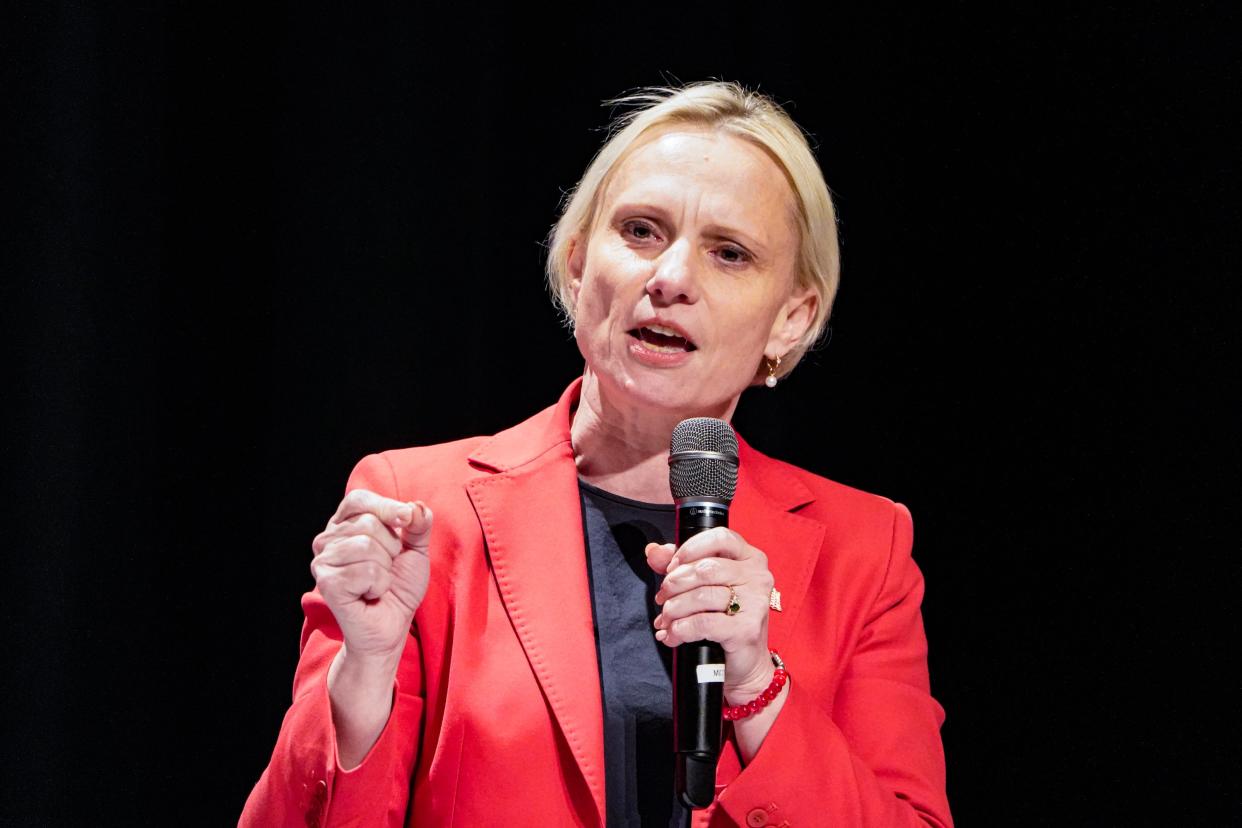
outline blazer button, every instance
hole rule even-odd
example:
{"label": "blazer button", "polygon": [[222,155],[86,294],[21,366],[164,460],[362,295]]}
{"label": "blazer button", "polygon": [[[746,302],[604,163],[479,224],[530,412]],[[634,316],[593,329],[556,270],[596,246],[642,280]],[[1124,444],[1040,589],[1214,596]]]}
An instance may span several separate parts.
{"label": "blazer button", "polygon": [[762,808],[754,808],[748,812],[746,817],[747,825],[753,828],[760,828],[768,824],[768,814],[766,810]]}
{"label": "blazer button", "polygon": [[327,783],[323,780],[317,780],[312,790],[310,806],[305,814],[305,820],[308,828],[321,828],[324,808],[327,796]]}

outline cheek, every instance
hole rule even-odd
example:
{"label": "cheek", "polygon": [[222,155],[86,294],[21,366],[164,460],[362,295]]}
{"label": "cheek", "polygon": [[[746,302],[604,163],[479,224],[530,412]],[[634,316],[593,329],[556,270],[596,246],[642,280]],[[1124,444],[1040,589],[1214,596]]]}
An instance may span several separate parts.
{"label": "cheek", "polygon": [[577,328],[593,329],[607,317],[607,312],[612,300],[612,292],[605,283],[594,274],[589,272],[585,275],[579,295],[577,307]]}
{"label": "cheek", "polygon": [[735,317],[732,329],[735,333],[728,341],[728,346],[721,355],[726,363],[731,383],[743,389],[751,384],[764,359],[775,317],[771,312],[756,314],[752,313]]}
{"label": "cheek", "polygon": [[765,292],[756,291],[746,300],[739,299],[728,318],[732,321],[725,326],[730,333],[729,340],[737,357],[754,352],[758,360],[762,355],[761,351],[765,348],[777,315],[770,296]]}
{"label": "cheek", "polygon": [[587,270],[584,276],[575,318],[574,335],[580,353],[591,362],[591,358],[600,359],[615,349],[612,340],[619,325],[617,320],[619,297],[616,285],[607,278],[605,273],[598,270]]}
{"label": "cheek", "polygon": [[589,276],[584,281],[573,330],[574,338],[579,352],[586,361],[598,370],[614,351],[613,337],[614,321],[612,317],[614,291],[597,280],[593,281]]}
{"label": "cheek", "polygon": [[730,355],[731,371],[740,380],[749,380],[764,357],[764,353],[767,343],[766,335],[760,336],[759,325],[751,325],[745,337],[738,337],[734,349]]}
{"label": "cheek", "polygon": [[624,259],[610,254],[607,244],[597,244],[591,249],[600,253],[586,262],[578,303],[580,321],[587,319],[597,322],[606,319],[615,312],[628,288],[634,281],[635,274],[630,272]]}

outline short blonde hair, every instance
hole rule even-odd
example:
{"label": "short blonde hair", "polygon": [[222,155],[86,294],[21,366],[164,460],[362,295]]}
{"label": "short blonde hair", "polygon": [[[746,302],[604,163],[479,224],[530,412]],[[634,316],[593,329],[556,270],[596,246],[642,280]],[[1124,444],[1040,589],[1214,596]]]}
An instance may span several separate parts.
{"label": "short blonde hair", "polygon": [[648,88],[605,103],[630,109],[612,123],[607,141],[597,153],[577,186],[564,196],[562,214],[550,233],[546,271],[550,293],[571,321],[574,316],[568,262],[572,238],[589,233],[595,219],[599,201],[614,170],[647,132],[665,126],[697,126],[713,129],[751,142],[767,153],[783,171],[795,196],[800,242],[797,277],[799,285],[813,289],[818,298],[815,317],[802,338],[783,359],[776,375],[786,375],[823,334],[839,283],[840,261],[836,216],[827,185],[804,133],[779,104],[762,94],[733,83],[710,81],[674,88]]}

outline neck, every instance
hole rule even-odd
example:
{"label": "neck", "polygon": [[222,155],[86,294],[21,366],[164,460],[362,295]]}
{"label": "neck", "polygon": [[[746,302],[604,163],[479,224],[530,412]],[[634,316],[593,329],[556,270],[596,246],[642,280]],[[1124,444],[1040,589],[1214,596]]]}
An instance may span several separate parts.
{"label": "neck", "polygon": [[606,491],[635,500],[653,503],[672,503],[668,477],[668,449],[672,431],[681,420],[694,416],[713,416],[729,421],[738,401],[733,399],[721,412],[685,412],[647,407],[619,401],[610,395],[588,366],[584,373],[580,398],[571,426],[571,440],[579,475],[583,480]]}

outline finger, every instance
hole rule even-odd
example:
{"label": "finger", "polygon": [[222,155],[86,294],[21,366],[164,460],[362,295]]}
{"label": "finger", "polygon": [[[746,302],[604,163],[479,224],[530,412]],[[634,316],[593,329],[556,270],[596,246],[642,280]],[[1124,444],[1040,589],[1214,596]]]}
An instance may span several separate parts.
{"label": "finger", "polygon": [[664,628],[673,621],[701,612],[723,612],[728,608],[732,592],[728,586],[714,585],[695,588],[669,598],[662,603],[660,616],[656,619],[656,628]]}
{"label": "finger", "polygon": [[337,539],[327,544],[323,552],[314,558],[325,565],[344,566],[370,560],[385,568],[390,568],[394,556],[389,550],[366,535],[356,535]]}
{"label": "finger", "polygon": [[408,523],[403,529],[401,536],[402,552],[412,551],[424,555],[429,554],[431,532],[433,521],[433,512],[421,501],[417,501],[411,504],[407,504],[411,507],[411,517]]}
{"label": "finger", "polygon": [[346,603],[360,599],[373,600],[380,598],[387,592],[391,582],[391,572],[373,561],[364,561],[342,566],[327,565],[316,559],[312,566],[320,593],[330,606]]}
{"label": "finger", "polygon": [[675,566],[665,578],[655,596],[655,603],[660,604],[674,596],[699,587],[712,585],[739,586],[747,582],[746,574],[737,561],[713,557]]}
{"label": "finger", "polygon": [[675,552],[676,548],[674,544],[664,544],[648,543],[645,549],[647,563],[657,574],[665,574],[668,570],[669,563]]}
{"label": "finger", "polygon": [[412,615],[421,604],[429,583],[431,566],[430,557],[415,551],[407,551],[393,559],[391,571],[392,577],[390,592]]}
{"label": "finger", "polygon": [[666,627],[657,632],[656,638],[667,646],[674,647],[684,643],[705,640],[717,641],[728,651],[735,637],[744,634],[744,629],[736,623],[735,619],[718,612],[702,612],[670,622]]}
{"label": "finger", "polygon": [[354,489],[347,493],[340,503],[331,522],[342,522],[353,516],[369,512],[376,515],[382,522],[394,529],[404,528],[411,522],[413,510],[412,504],[379,495],[366,489]]}
{"label": "finger", "polygon": [[399,536],[375,515],[369,512],[350,517],[340,522],[332,522],[312,541],[312,548],[315,554],[321,554],[329,544],[338,539],[361,535],[365,535],[372,538],[393,556],[397,555],[401,550],[402,546]]}
{"label": "finger", "polygon": [[737,533],[725,527],[717,527],[691,537],[676,552],[670,564],[670,570],[681,564],[688,563],[710,557],[726,558],[734,560],[745,560],[762,553],[750,545]]}

